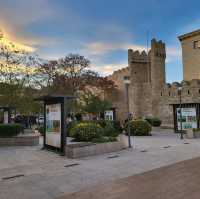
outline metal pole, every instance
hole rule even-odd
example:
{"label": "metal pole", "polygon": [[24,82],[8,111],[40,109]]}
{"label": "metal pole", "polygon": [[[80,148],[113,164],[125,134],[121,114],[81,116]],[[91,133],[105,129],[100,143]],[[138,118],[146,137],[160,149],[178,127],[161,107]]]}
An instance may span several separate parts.
{"label": "metal pole", "polygon": [[128,144],[129,148],[132,148],[131,143],[130,127],[130,121],[131,117],[130,119],[129,108],[129,84],[126,84],[126,88],[127,100],[127,111],[128,115],[127,113],[128,117]]}
{"label": "metal pole", "polygon": [[181,135],[181,139],[183,139],[183,135],[182,124],[182,95],[181,97],[182,94],[180,89],[180,121]]}

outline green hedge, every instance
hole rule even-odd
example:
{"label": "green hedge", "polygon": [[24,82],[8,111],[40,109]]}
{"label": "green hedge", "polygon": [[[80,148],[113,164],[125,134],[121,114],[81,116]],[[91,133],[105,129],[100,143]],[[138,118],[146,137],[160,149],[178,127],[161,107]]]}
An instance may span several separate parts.
{"label": "green hedge", "polygon": [[105,126],[103,129],[103,135],[107,137],[117,137],[119,134],[119,129],[116,129],[114,126],[113,122],[111,121],[106,121]]}
{"label": "green hedge", "polygon": [[44,132],[45,134],[44,130],[44,126],[41,126],[38,128],[37,129],[42,136],[44,136]]}
{"label": "green hedge", "polygon": [[18,124],[0,124],[0,137],[12,137],[16,136],[22,132],[23,132],[23,128],[22,125]]}
{"label": "green hedge", "polygon": [[95,143],[101,143],[112,142],[116,142],[117,140],[117,138],[113,137],[98,137],[100,138],[96,138],[92,139],[92,142]]}
{"label": "green hedge", "polygon": [[96,122],[103,128],[105,128],[108,123],[112,124],[112,125],[118,133],[121,133],[122,132],[122,128],[119,121],[113,121],[101,120],[97,120],[99,121],[94,121]]}
{"label": "green hedge", "polygon": [[151,126],[147,121],[143,120],[134,120],[130,121],[125,124],[125,129],[127,133],[128,131],[128,125],[130,125],[130,133],[131,135],[140,136],[150,136],[151,134]]}
{"label": "green hedge", "polygon": [[162,121],[158,118],[157,118],[151,117],[153,118],[149,117],[149,118],[144,119],[149,122],[152,126],[157,127],[159,127],[162,123]]}
{"label": "green hedge", "polygon": [[103,132],[103,128],[100,125],[93,122],[82,122],[74,125],[71,128],[69,132],[70,137],[73,137],[75,140],[76,141],[90,142],[91,141],[95,138],[97,138],[101,137]]}

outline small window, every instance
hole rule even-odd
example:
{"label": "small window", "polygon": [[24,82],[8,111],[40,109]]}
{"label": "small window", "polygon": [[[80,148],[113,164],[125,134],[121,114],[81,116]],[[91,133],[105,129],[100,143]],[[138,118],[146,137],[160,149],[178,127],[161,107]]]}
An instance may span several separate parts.
{"label": "small window", "polygon": [[188,89],[188,94],[189,96],[190,92]]}
{"label": "small window", "polygon": [[200,49],[200,40],[196,41],[194,41],[193,44],[193,48],[196,49]]}
{"label": "small window", "polygon": [[161,96],[163,96],[163,95],[161,91]]}

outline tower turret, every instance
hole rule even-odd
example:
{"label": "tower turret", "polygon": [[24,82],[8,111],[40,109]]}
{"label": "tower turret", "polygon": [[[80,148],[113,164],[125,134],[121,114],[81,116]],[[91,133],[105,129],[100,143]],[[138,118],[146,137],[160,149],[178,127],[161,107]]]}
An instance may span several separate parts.
{"label": "tower turret", "polygon": [[151,50],[150,54],[151,60],[151,76],[152,94],[152,112],[153,116],[157,116],[158,111],[156,107],[158,107],[159,99],[160,92],[163,87],[165,84],[165,65],[166,53],[165,44],[161,41],[156,41],[154,38],[151,42]]}
{"label": "tower turret", "polygon": [[131,81],[129,96],[129,102],[130,112],[134,114],[132,115],[136,118],[142,117],[143,115],[143,99],[144,95],[145,85],[149,83],[150,79],[149,78],[149,68],[150,64],[149,61],[149,57],[145,51],[141,52],[141,53],[138,51],[128,50],[128,61],[130,69],[130,83]]}

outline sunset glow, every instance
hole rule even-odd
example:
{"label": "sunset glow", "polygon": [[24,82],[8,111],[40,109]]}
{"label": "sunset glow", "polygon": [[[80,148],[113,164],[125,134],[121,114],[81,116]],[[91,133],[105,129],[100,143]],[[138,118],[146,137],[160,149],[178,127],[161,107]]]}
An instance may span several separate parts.
{"label": "sunset glow", "polygon": [[36,51],[35,50],[35,49],[29,46],[28,46],[21,44],[20,44],[16,42],[11,41],[8,39],[6,37],[1,31],[0,29],[0,47],[5,46],[3,47],[7,46],[5,47],[9,50],[7,51],[14,52],[24,52],[28,53]]}

